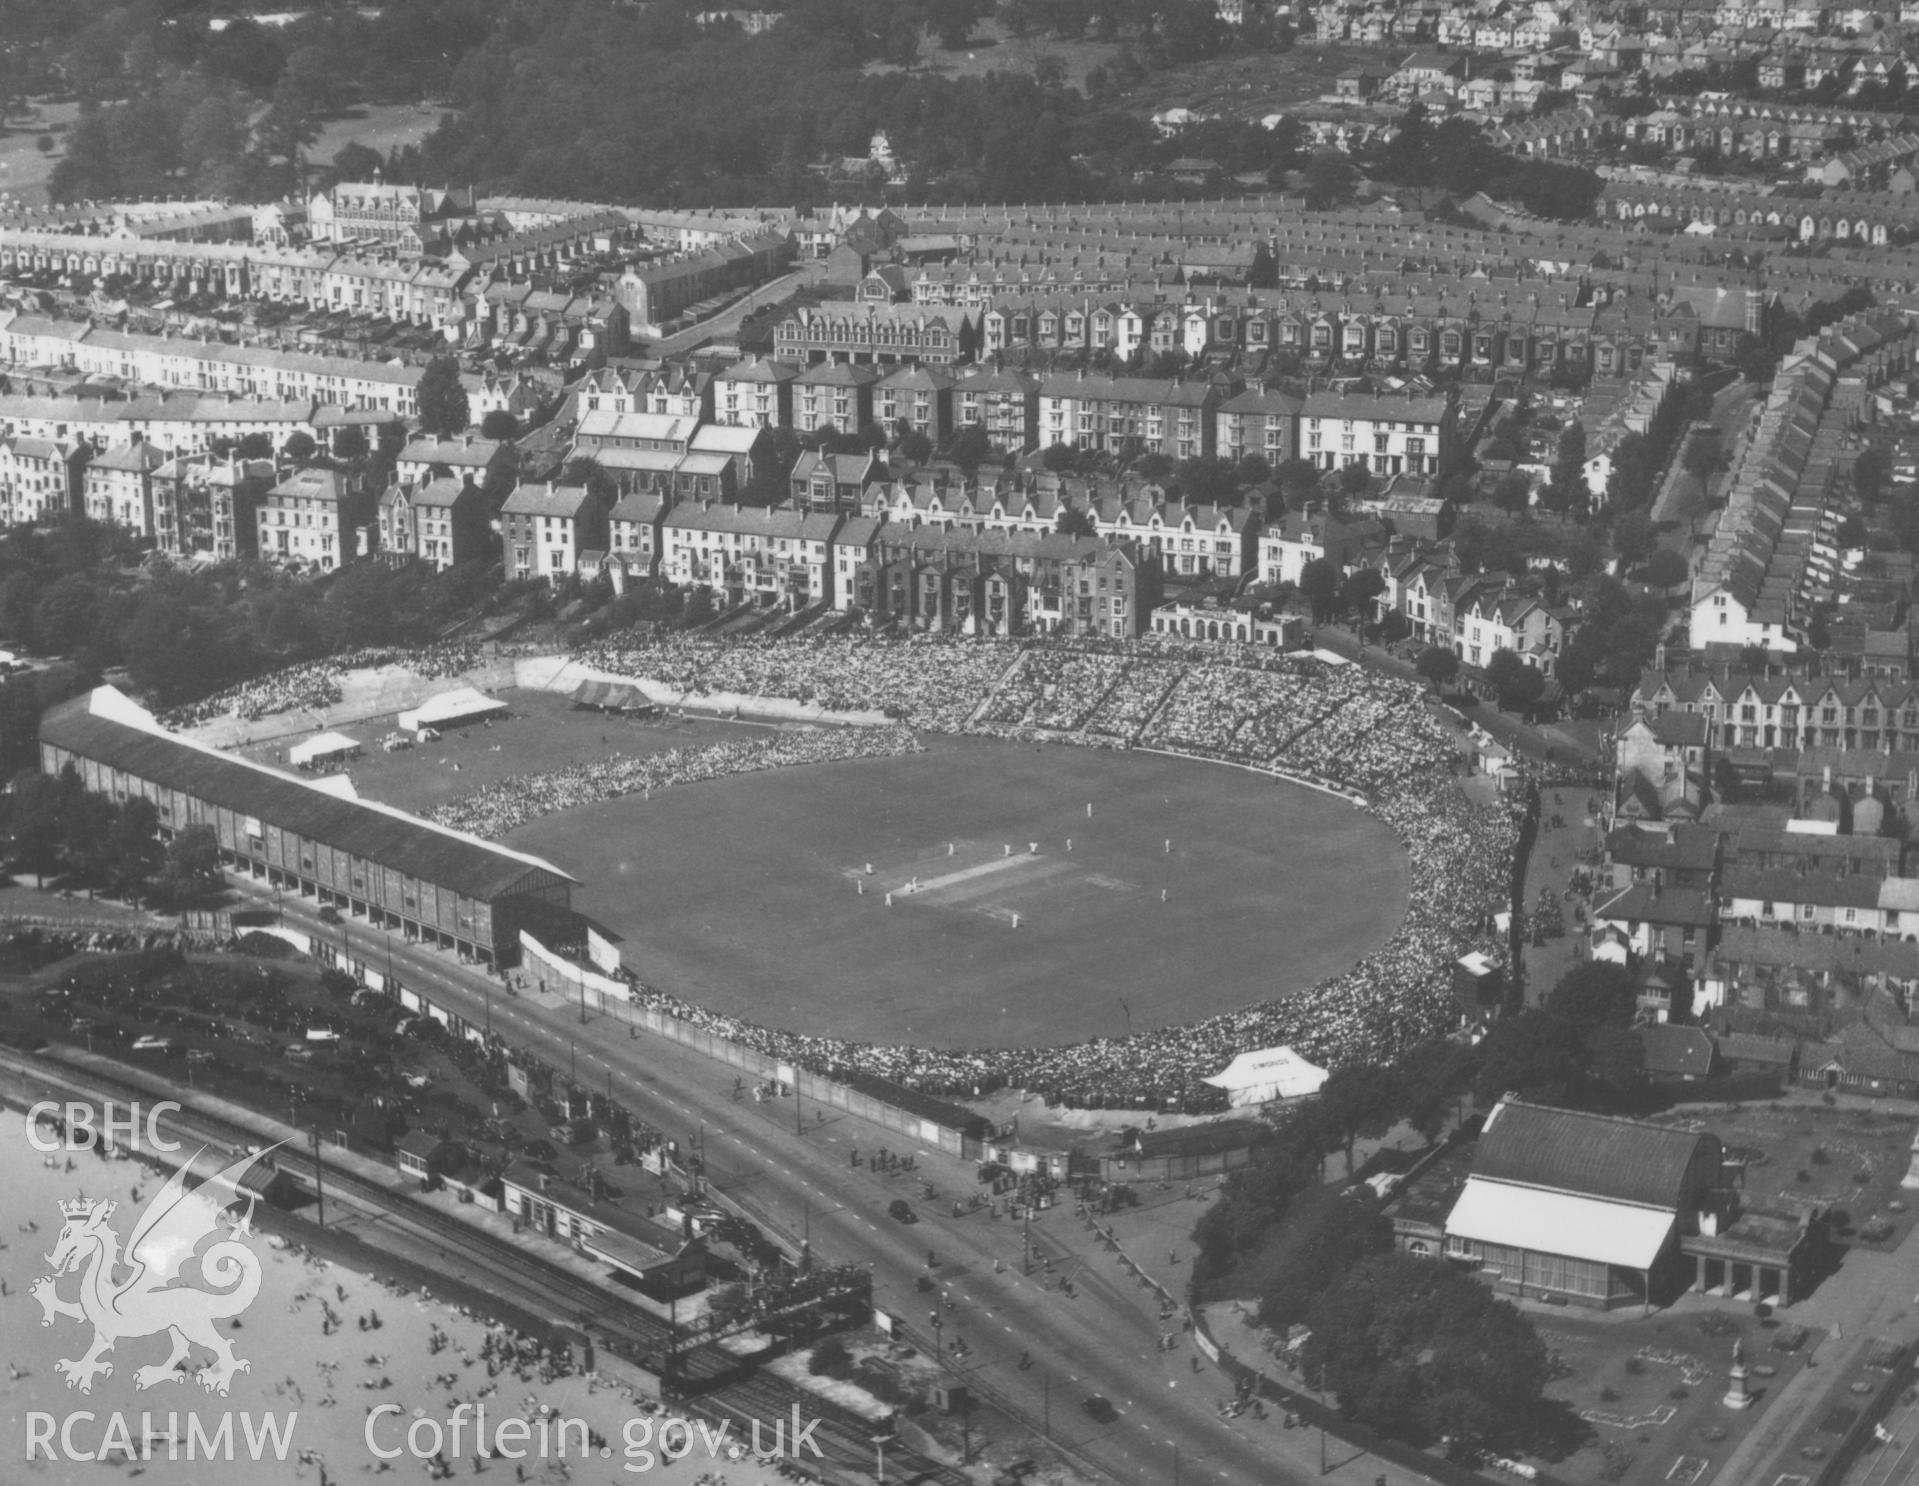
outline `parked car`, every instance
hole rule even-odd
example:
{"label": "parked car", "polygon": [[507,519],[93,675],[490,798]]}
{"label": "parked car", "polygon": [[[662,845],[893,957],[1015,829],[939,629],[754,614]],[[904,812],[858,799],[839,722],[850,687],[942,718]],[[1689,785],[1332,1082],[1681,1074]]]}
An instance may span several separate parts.
{"label": "parked car", "polygon": [[916,1214],[910,1205],[903,1199],[895,1199],[889,1205],[887,1210],[890,1217],[896,1221],[905,1224],[912,1224],[918,1221]]}

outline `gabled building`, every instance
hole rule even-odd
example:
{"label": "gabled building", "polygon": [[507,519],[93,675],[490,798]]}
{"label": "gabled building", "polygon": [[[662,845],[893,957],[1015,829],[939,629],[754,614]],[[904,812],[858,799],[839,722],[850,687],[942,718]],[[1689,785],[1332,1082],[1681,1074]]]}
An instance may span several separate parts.
{"label": "gabled building", "polygon": [[1383,527],[1371,517],[1344,521],[1316,502],[1303,509],[1287,511],[1279,523],[1269,526],[1258,540],[1258,577],[1261,584],[1288,583],[1297,585],[1306,563],[1324,560],[1343,573],[1365,547],[1383,538]]}
{"label": "gabled building", "polygon": [[677,585],[704,587],[723,605],[753,602],[763,607],[783,606],[794,611],[828,603],[833,597],[832,541],[843,518],[838,513],[789,508],[772,509],[687,502],[674,507],[660,522],[660,575]]}
{"label": "gabled building", "polygon": [[85,468],[85,513],[93,521],[120,526],[137,536],[153,540],[163,551],[177,551],[177,527],[174,512],[154,507],[153,473],[167,463],[167,456],[142,439],[98,454]]}
{"label": "gabled building", "polygon": [[867,503],[870,492],[886,479],[886,467],[876,454],[831,454],[809,450],[796,461],[790,477],[792,500],[796,506],[811,512],[859,512]]}
{"label": "gabled building", "polygon": [[555,583],[576,573],[585,554],[601,557],[607,552],[610,500],[588,487],[529,483],[519,485],[503,504],[500,520],[506,575],[511,581],[539,577]]}
{"label": "gabled building", "polygon": [[372,503],[364,499],[356,478],[339,471],[308,467],[294,472],[267,491],[257,511],[257,550],[264,559],[307,562],[326,570],[338,567],[361,553],[360,530],[373,521]]}
{"label": "gabled building", "polygon": [[871,365],[836,362],[825,362],[806,367],[792,383],[792,426],[805,433],[829,430],[858,434],[874,421],[874,389],[883,374],[879,368]]}
{"label": "gabled building", "polygon": [[1298,447],[1298,423],[1304,400],[1291,394],[1269,390],[1247,390],[1224,400],[1216,413],[1215,453],[1221,458],[1236,462],[1248,456],[1259,456],[1275,469],[1296,456]]}
{"label": "gabled building", "polygon": [[471,480],[445,477],[412,487],[396,483],[383,493],[379,502],[380,550],[397,558],[414,558],[441,572],[457,564],[487,559],[492,547],[490,523],[483,494]]}
{"label": "gabled building", "polygon": [[619,563],[628,575],[639,577],[657,576],[663,547],[662,525],[665,515],[673,506],[673,496],[653,491],[624,493],[611,510],[609,517],[609,561]]}
{"label": "gabled building", "polygon": [[800,373],[800,367],[789,362],[756,359],[739,363],[718,374],[713,383],[714,417],[720,424],[753,428],[793,427],[792,384]]}
{"label": "gabled building", "polygon": [[1300,413],[1299,455],[1323,470],[1334,470],[1359,462],[1373,475],[1438,474],[1453,455],[1455,406],[1451,398],[1325,392],[1309,394]]}
{"label": "gabled building", "polygon": [[1615,816],[1642,819],[1697,819],[1705,804],[1710,780],[1711,746],[1705,718],[1694,714],[1672,713],[1657,715],[1638,714],[1619,734],[1615,744],[1616,768]]}
{"label": "gabled building", "polygon": [[920,433],[937,447],[945,442],[953,431],[953,391],[956,380],[949,373],[935,366],[910,366],[888,371],[873,388],[873,417],[890,437],[905,431]]}
{"label": "gabled building", "polygon": [[1506,1096],[1490,1111],[1472,1156],[1471,1172],[1445,1221],[1445,1256],[1507,1294],[1601,1309],[1650,1304],[1690,1284],[1695,1273],[1681,1254],[1681,1240],[1702,1230],[1702,1214],[1718,1214],[1726,1204],[1718,1192],[1722,1152],[1717,1136],[1677,1127],[1551,1108]]}

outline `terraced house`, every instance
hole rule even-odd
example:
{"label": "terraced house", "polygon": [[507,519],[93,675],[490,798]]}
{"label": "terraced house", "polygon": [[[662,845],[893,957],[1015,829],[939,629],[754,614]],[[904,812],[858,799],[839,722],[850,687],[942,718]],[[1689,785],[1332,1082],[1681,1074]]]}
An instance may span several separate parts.
{"label": "terraced house", "polygon": [[1044,377],[1039,388],[1040,441],[1043,447],[1058,444],[1132,457],[1153,452],[1182,461],[1215,453],[1215,416],[1223,395],[1214,384],[1195,381],[1164,381],[1072,373]]}
{"label": "terraced house", "polygon": [[795,611],[827,603],[833,596],[832,541],[843,518],[835,513],[700,503],[681,503],[665,515],[660,524],[660,575],[679,585],[703,587],[724,605],[753,602],[763,607],[783,606]]}
{"label": "terraced house", "polygon": [[257,550],[263,558],[312,563],[323,569],[332,569],[360,554],[359,528],[372,522],[372,503],[364,499],[356,477],[330,469],[309,468],[296,471],[266,492],[257,511]]}

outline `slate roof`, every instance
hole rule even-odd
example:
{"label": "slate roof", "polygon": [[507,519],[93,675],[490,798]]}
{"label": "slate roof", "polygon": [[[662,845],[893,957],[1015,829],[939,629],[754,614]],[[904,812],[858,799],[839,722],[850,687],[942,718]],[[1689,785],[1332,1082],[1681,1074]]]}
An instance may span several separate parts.
{"label": "slate roof", "polygon": [[1644,1067],[1647,1074],[1658,1077],[1705,1078],[1710,1072],[1714,1054],[1713,1039],[1700,1027],[1658,1023],[1635,1028],[1634,1034],[1644,1049]]}
{"label": "slate roof", "polygon": [[1676,1208],[1683,1196],[1686,1172],[1704,1146],[1718,1147],[1718,1140],[1711,1135],[1621,1118],[1551,1108],[1508,1097],[1490,1114],[1474,1154],[1474,1177],[1655,1207]]}

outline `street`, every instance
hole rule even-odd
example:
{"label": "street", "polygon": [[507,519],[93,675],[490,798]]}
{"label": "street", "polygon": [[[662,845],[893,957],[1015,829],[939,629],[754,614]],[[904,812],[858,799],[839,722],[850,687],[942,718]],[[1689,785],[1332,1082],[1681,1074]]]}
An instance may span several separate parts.
{"label": "street", "polygon": [[[1183,1336],[1169,1353],[1158,1349],[1162,1323],[1154,1296],[1107,1254],[1069,1206],[1053,1208],[1031,1226],[1036,1273],[1022,1274],[1023,1225],[975,1213],[953,1220],[950,1202],[978,1188],[972,1164],[925,1148],[914,1151],[917,1170],[876,1175],[867,1156],[902,1137],[836,1111],[825,1115],[781,1098],[760,1103],[736,1097],[737,1072],[666,1039],[627,1029],[618,1017],[581,1010],[556,995],[506,991],[484,972],[359,922],[324,926],[309,902],[286,898],[281,905],[287,924],[336,945],[349,935],[354,956],[372,968],[390,961],[400,979],[561,1068],[577,1066],[582,1085],[610,1086],[631,1111],[704,1154],[708,1181],[795,1247],[805,1238],[821,1261],[870,1264],[876,1305],[900,1318],[924,1347],[944,1346],[947,1365],[983,1395],[1005,1401],[1031,1427],[1118,1480],[1160,1486],[1176,1478],[1183,1483],[1293,1483],[1319,1478],[1318,1439],[1312,1430],[1283,1430],[1278,1409],[1223,1420],[1218,1412],[1233,1390]],[[1407,1486],[1424,1478],[1366,1456],[1334,1467],[1324,1480]],[[1098,1424],[1081,1407],[1092,1394],[1110,1399],[1118,1417]],[[886,1216],[895,1197],[907,1199],[921,1220],[908,1226]],[[963,1338],[967,1355],[954,1359],[951,1344]],[[924,1274],[936,1283],[931,1293],[915,1287]],[[241,886],[272,903],[260,883]],[[931,1184],[940,1198],[925,1201],[922,1184]],[[1057,1286],[1062,1275],[1072,1280],[1072,1296]]]}

